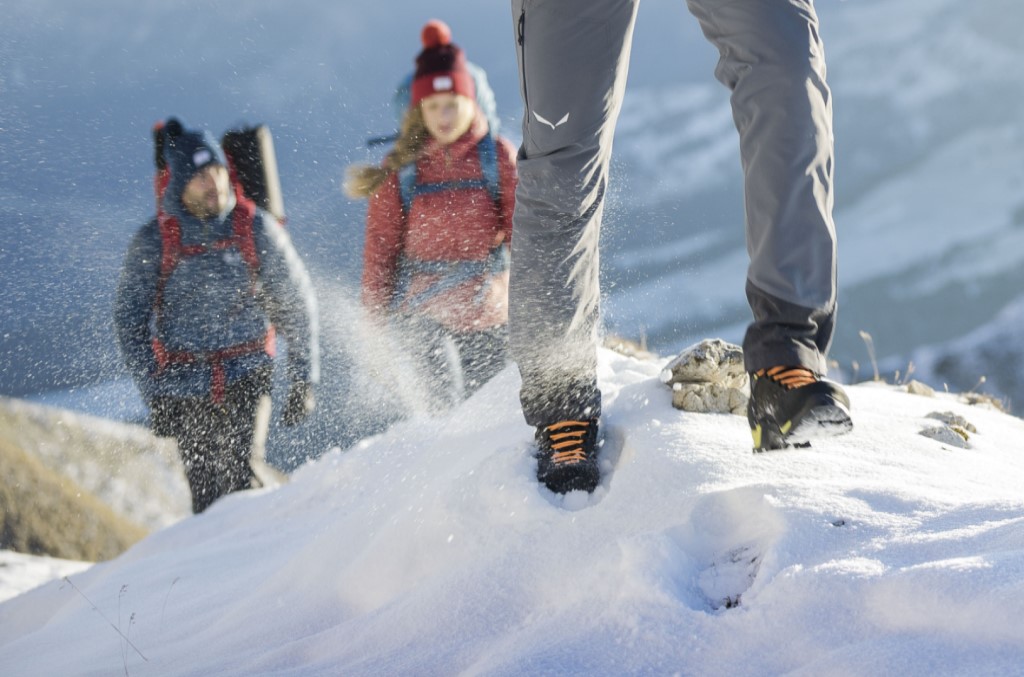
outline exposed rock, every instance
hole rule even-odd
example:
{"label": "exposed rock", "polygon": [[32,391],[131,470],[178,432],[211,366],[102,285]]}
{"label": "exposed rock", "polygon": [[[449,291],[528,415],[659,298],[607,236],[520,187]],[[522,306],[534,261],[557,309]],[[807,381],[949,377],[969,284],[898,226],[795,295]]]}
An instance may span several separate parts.
{"label": "exposed rock", "polygon": [[126,520],[72,481],[50,470],[6,437],[0,437],[0,548],[35,555],[48,555],[64,559],[83,561],[109,560],[117,556],[145,535],[145,529]]}
{"label": "exposed rock", "polygon": [[926,384],[916,380],[912,380],[906,385],[907,393],[929,397],[935,397],[935,390]]}
{"label": "exposed rock", "polygon": [[968,404],[988,408],[996,411],[1008,413],[1010,408],[1002,401],[993,396],[981,393],[968,392],[960,395],[960,399]]}
{"label": "exposed rock", "polygon": [[155,437],[144,427],[110,421],[79,413],[40,405],[12,398],[0,397],[0,435],[28,453],[52,471],[68,479],[106,504],[117,514],[149,530],[159,529],[191,514],[190,494],[174,440]]}
{"label": "exposed rock", "polygon": [[673,406],[682,410],[701,413],[728,413],[745,416],[748,399],[748,393],[741,389],[724,386],[716,383],[678,383],[673,385]]}
{"label": "exposed rock", "polygon": [[106,560],[117,556],[149,531],[156,530],[191,514],[190,496],[174,441],[155,438],[148,429],[0,396],[0,548],[30,554],[84,561]]}
{"label": "exposed rock", "polygon": [[707,339],[685,349],[664,368],[661,377],[662,381],[670,385],[677,383],[719,383],[729,387],[742,388],[747,387],[747,375],[744,368],[742,349],[737,345],[728,343],[720,339]]}
{"label": "exposed rock", "polygon": [[968,441],[968,432],[961,427],[944,425],[925,429],[920,432],[921,435],[958,448],[969,449],[970,445]]}
{"label": "exposed rock", "polygon": [[933,412],[927,415],[927,418],[938,420],[950,427],[960,428],[970,433],[977,433],[976,427],[961,416],[952,412]]}
{"label": "exposed rock", "polygon": [[739,346],[717,339],[707,339],[686,349],[670,362],[661,373],[661,380],[673,389],[673,406],[683,410],[704,413],[730,413],[740,415],[745,414],[749,392],[748,378],[744,367],[742,350]]}

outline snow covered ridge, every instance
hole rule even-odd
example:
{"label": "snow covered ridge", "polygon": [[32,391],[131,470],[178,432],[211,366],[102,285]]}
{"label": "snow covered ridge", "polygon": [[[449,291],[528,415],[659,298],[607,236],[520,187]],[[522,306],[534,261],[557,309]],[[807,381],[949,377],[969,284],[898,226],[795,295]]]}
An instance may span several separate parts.
{"label": "snow covered ridge", "polygon": [[[599,674],[772,675],[776,674],[929,675],[1017,674],[1024,657],[1024,491],[1023,421],[987,407],[970,406],[953,395],[919,396],[880,382],[849,387],[855,431],[805,449],[753,455],[745,418],[726,414],[694,414],[673,409],[671,390],[658,378],[667,360],[637,359],[602,350],[599,373],[605,396],[604,480],[594,495],[553,496],[536,483],[529,447],[532,432],[520,419],[515,370],[509,369],[447,418],[411,420],[344,452],[334,451],[296,471],[287,486],[229,496],[204,513],[154,533],[119,558],[0,603],[0,664],[13,675],[162,675]],[[939,422],[928,414],[949,411],[974,426],[967,450],[918,434]]]}

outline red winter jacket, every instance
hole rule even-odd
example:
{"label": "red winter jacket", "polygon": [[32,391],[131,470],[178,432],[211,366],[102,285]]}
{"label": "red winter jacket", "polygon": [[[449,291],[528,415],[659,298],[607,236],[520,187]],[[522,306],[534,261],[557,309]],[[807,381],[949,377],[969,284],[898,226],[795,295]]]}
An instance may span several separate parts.
{"label": "red winter jacket", "polygon": [[[507,247],[511,234],[516,180],[515,149],[505,138],[495,137],[495,143],[500,184],[500,202],[498,206],[486,188],[452,190],[416,195],[410,205],[408,216],[404,214],[397,173],[392,173],[369,199],[362,282],[362,302],[372,313],[409,312],[427,316],[455,331],[485,330],[508,323],[508,271],[480,275],[410,307],[410,300],[436,283],[441,276],[431,271],[417,270],[416,262],[486,261],[499,242]],[[487,122],[479,115],[467,133],[447,147],[429,139],[417,161],[417,182],[423,184],[482,178],[477,142],[487,133]],[[399,263],[402,257],[413,262],[409,267],[413,272],[407,286],[407,293],[393,306],[399,278]]]}

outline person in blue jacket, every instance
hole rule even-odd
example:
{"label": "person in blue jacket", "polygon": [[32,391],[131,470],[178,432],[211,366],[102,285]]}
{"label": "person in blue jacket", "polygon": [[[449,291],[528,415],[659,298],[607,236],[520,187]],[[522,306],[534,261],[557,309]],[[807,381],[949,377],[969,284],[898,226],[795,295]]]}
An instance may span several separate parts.
{"label": "person in blue jacket", "polygon": [[276,335],[281,334],[287,339],[287,371],[290,383],[282,422],[296,426],[314,409],[313,387],[319,380],[318,312],[314,291],[306,270],[282,224],[247,198],[231,176],[225,152],[210,132],[187,129],[172,117],[163,128],[158,153],[158,214],[136,233],[126,254],[115,299],[114,324],[123,359],[150,411],[151,424],[156,435],[176,438],[192,495],[193,513],[200,513],[218,498],[231,492],[261,486],[251,464],[254,454],[261,456],[269,426],[270,398]]}

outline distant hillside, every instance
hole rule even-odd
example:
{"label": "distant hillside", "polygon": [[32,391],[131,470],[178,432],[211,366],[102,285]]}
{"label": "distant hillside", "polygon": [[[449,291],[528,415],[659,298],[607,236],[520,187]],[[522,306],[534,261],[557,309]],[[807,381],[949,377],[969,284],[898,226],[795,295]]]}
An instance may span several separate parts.
{"label": "distant hillside", "polygon": [[1024,353],[1021,349],[1024,344],[1024,296],[1002,309],[993,321],[980,327],[958,340],[944,344],[923,347],[912,353],[910,359],[920,376],[935,384],[947,384],[952,391],[974,389],[982,392],[994,392],[1005,401],[1008,410],[1019,416],[1024,410]]}
{"label": "distant hillside", "polygon": [[6,398],[0,400],[0,547],[25,552],[92,561],[114,557],[145,534],[177,521],[190,513],[189,492],[172,443],[156,439],[146,429]]}

